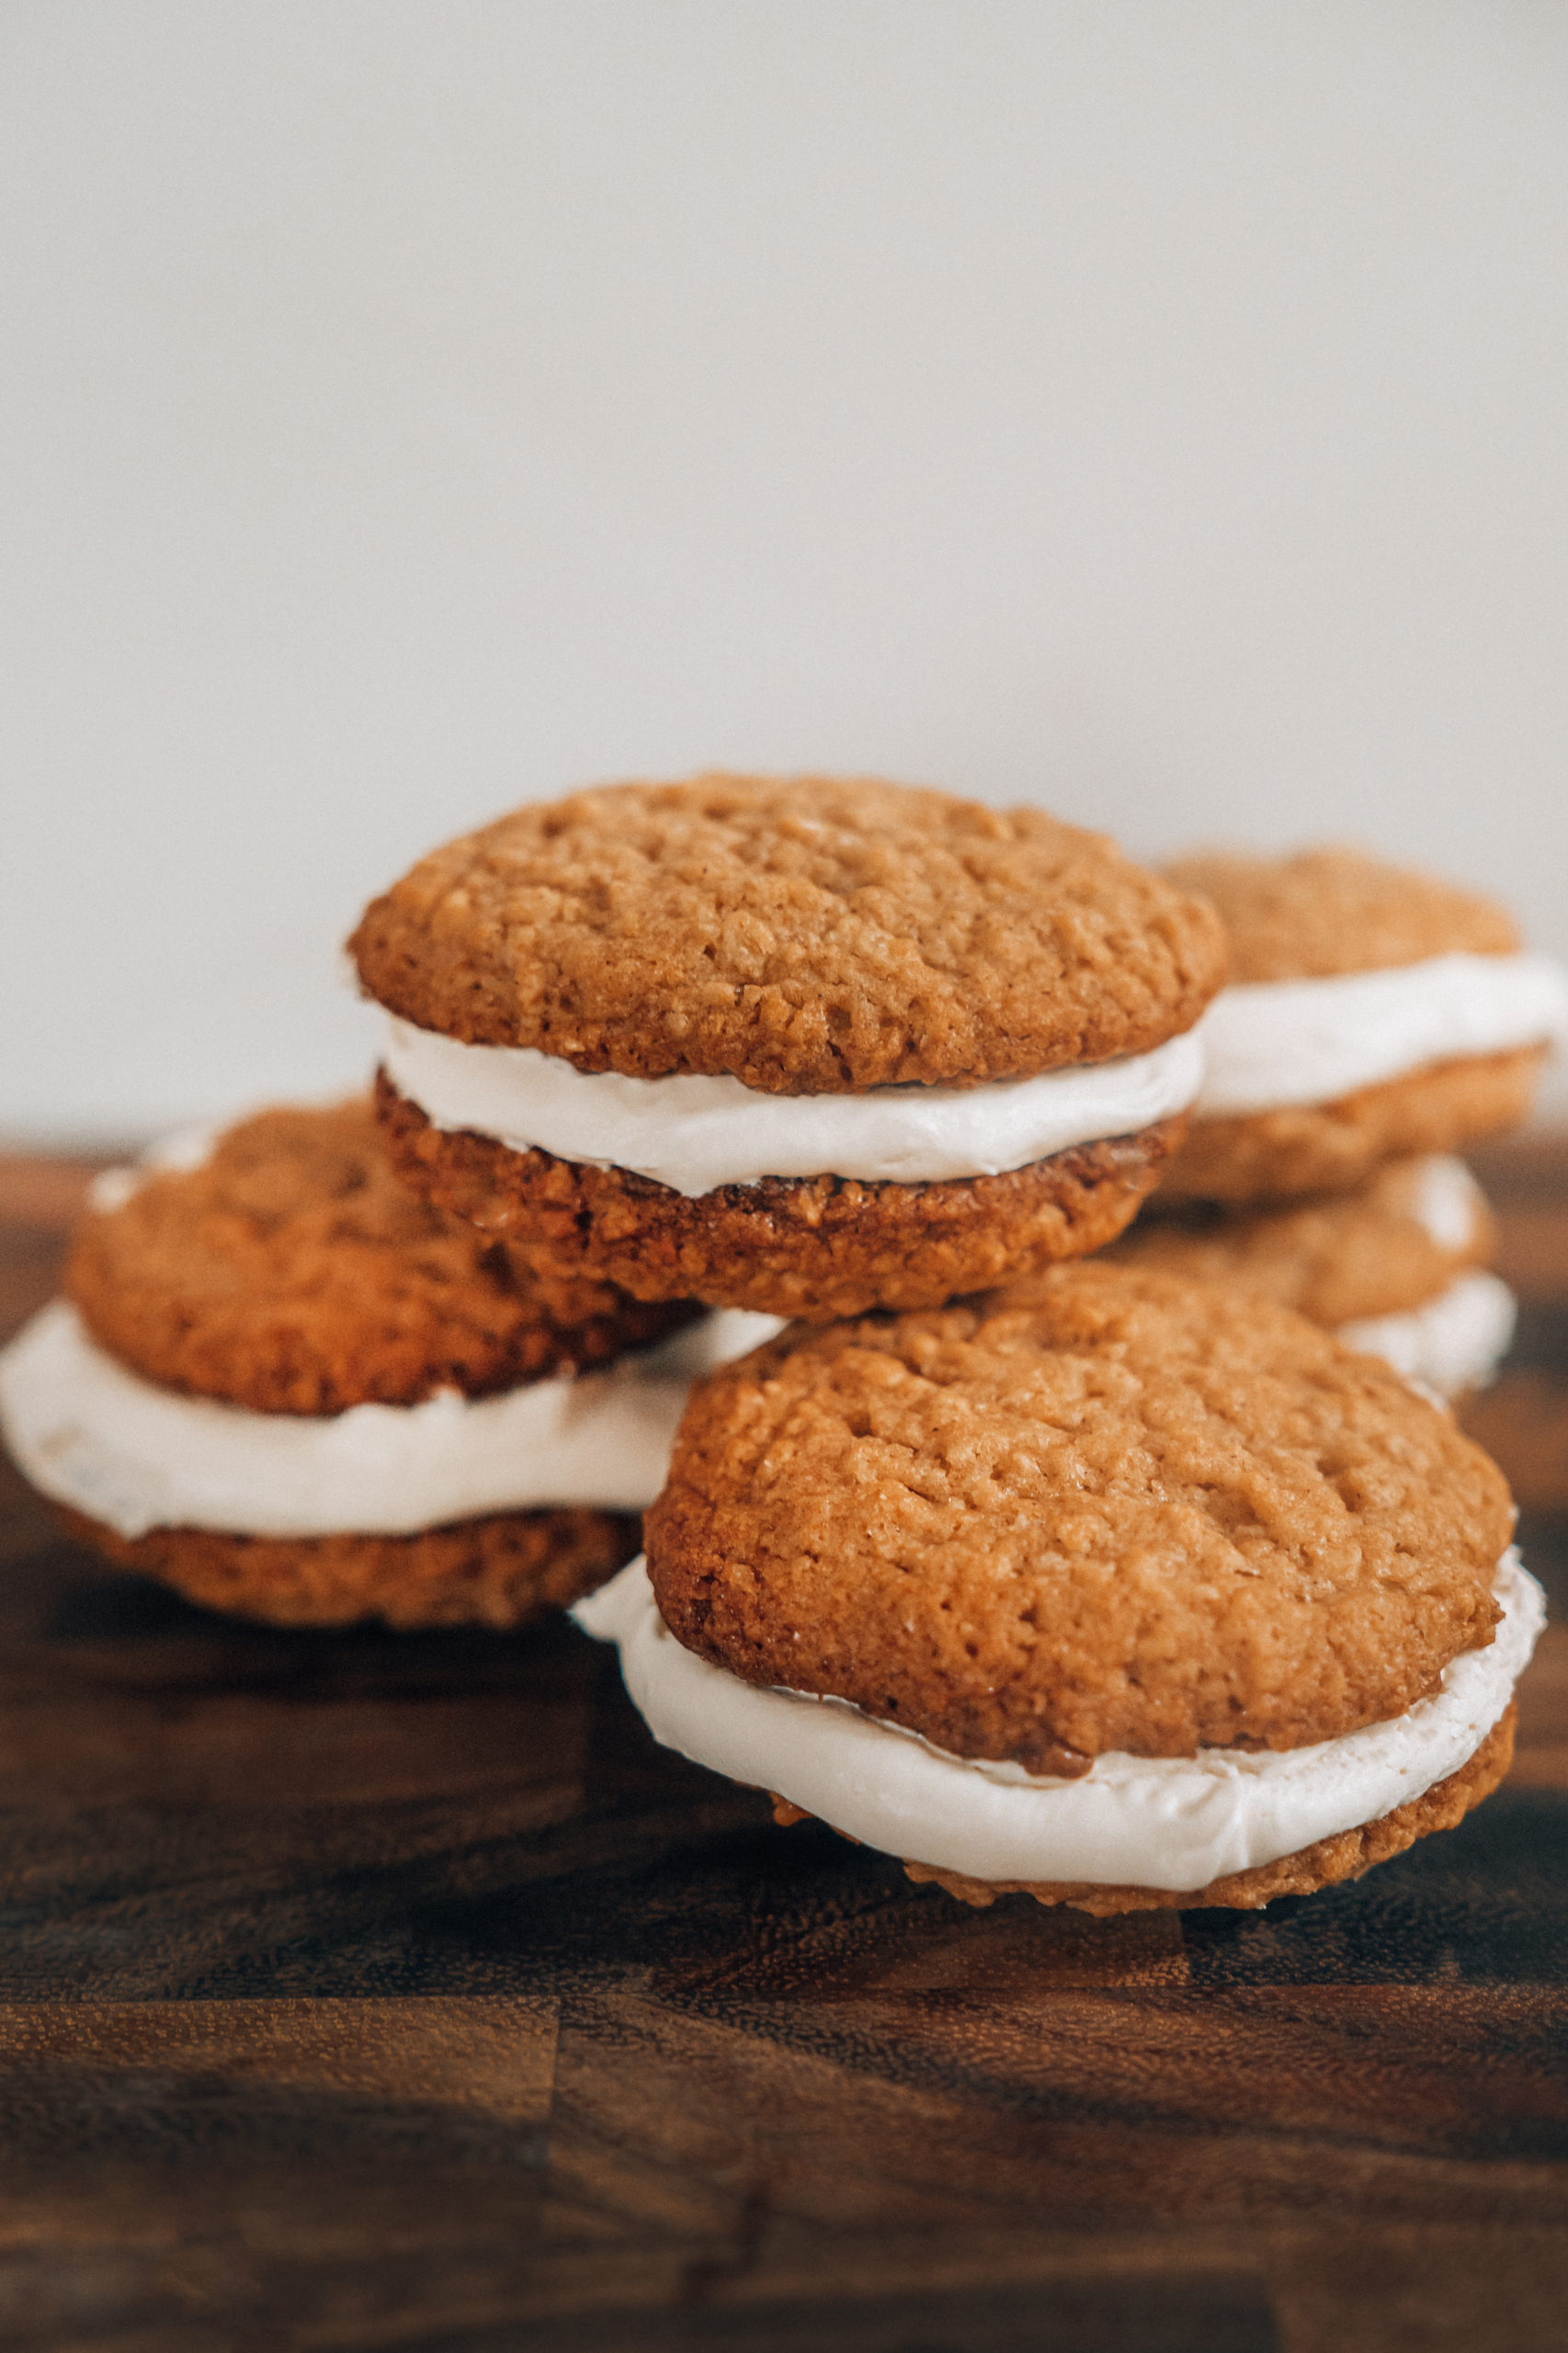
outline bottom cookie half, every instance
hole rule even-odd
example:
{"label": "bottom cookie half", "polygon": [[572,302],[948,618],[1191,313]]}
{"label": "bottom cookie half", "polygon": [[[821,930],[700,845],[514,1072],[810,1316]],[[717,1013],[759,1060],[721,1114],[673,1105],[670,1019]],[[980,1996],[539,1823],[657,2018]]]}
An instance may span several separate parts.
{"label": "bottom cookie half", "polygon": [[639,1516],[582,1508],[510,1512],[479,1517],[408,1535],[341,1534],[306,1539],[259,1538],[186,1528],[156,1528],[132,1540],[69,1507],[56,1507],[68,1532],[122,1568],[157,1578],[202,1607],[278,1626],[333,1626],[374,1620],[402,1630],[467,1625],[516,1629],[551,1608],[563,1608],[605,1581],[636,1553],[642,1541]]}
{"label": "bottom cookie half", "polygon": [[1347,1189],[1396,1155],[1450,1152],[1518,1123],[1528,1111],[1544,1050],[1529,1047],[1487,1055],[1456,1059],[1370,1086],[1331,1102],[1192,1120],[1184,1143],[1160,1177],[1161,1199],[1209,1199],[1236,1204]]}
{"label": "bottom cookie half", "polygon": [[[1085,1882],[983,1881],[910,1860],[903,1864],[909,1878],[918,1882],[934,1882],[971,1906],[988,1906],[1001,1893],[1026,1893],[1046,1905],[1062,1905],[1102,1916],[1142,1910],[1214,1907],[1258,1910],[1278,1896],[1304,1894],[1356,1878],[1433,1832],[1451,1828],[1498,1787],[1512,1763],[1517,1708],[1512,1704],[1462,1767],[1414,1800],[1373,1822],[1337,1834],[1275,1861],[1217,1880],[1200,1890],[1187,1892]],[[776,1819],[801,1819],[798,1810],[775,1801]]]}
{"label": "bottom cookie half", "polygon": [[642,1301],[684,1297],[824,1323],[880,1308],[919,1309],[1102,1247],[1125,1229],[1182,1139],[1185,1114],[1128,1136],[1083,1144],[1007,1174],[929,1183],[866,1182],[830,1176],[727,1185],[696,1198],[634,1173],[561,1160],[539,1150],[514,1151],[489,1136],[438,1130],[381,1074],[377,1106],[396,1165],[408,1182],[439,1206],[506,1240],[546,1282],[592,1271]]}

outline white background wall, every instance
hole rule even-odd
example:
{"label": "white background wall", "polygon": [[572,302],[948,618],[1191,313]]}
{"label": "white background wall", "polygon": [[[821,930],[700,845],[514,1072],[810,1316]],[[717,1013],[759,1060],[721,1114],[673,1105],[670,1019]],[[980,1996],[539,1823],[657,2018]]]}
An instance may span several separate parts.
{"label": "white background wall", "polygon": [[341,988],[335,951],[363,898],[431,843],[508,803],[580,781],[718,764],[858,767],[1050,804],[1152,850],[1192,837],[1353,835],[1507,893],[1542,942],[1568,952],[1568,11],[1523,0],[11,0],[0,16],[5,838],[0,935],[0,1127],[14,1139],[106,1141],[261,1097],[351,1081],[369,1051],[369,1022]]}

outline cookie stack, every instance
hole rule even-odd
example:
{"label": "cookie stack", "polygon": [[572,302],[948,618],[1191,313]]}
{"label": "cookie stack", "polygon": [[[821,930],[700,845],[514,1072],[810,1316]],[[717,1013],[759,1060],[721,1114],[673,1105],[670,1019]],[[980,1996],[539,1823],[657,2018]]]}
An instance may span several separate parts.
{"label": "cookie stack", "polygon": [[1267,1294],[1387,1358],[1406,1376],[1451,1399],[1488,1381],[1512,1336],[1514,1301],[1489,1267],[1496,1233],[1480,1189],[1452,1153],[1521,1120],[1550,1041],[1568,1026],[1568,991],[1553,961],[1524,953],[1508,914],[1479,895],[1349,850],[1319,848],[1276,859],[1217,854],[1186,858],[1167,870],[1216,904],[1227,927],[1232,979],[1205,1020],[1207,1074],[1184,1145],[1164,1174],[1154,1216],[1123,1249],[1135,1262]]}
{"label": "cookie stack", "polygon": [[1199,1903],[1249,1906],[1343,1880],[1464,1814],[1507,1770],[1516,1683],[1542,1619],[1500,1472],[1402,1371],[1449,1390],[1478,1380],[1512,1310],[1488,1271],[1492,1222],[1453,1148],[1518,1114],[1562,989],[1484,902],[1341,854],[1142,870],[1103,838],[1048,818],[871,780],[712,777],[608,788],[520,810],[431,854],[367,909],[349,945],[363,988],[387,1017],[374,1104],[266,1114],[118,1185],[85,1224],[60,1301],[0,1359],[0,1416],[23,1468],[109,1558],[162,1575],[198,1599],[283,1622],[517,1623],[561,1604],[619,1651],[627,1687],[658,1740],[773,1796],[781,1823],[815,1815],[974,1904],[1010,1890],[1100,1913]]}
{"label": "cookie stack", "polygon": [[1225,971],[1220,927],[1204,901],[1128,863],[1106,840],[1030,811],[1010,813],[878,782],[710,777],[687,784],[622,786],[522,810],[429,856],[367,911],[349,946],[365,989],[390,1015],[377,1100],[403,1176],[445,1209],[513,1243],[550,1279],[590,1270],[644,1301],[681,1296],[820,1322],[867,1309],[929,1306],[1006,1275],[1099,1248],[1125,1227],[1178,1142],[1202,1073],[1193,1029]]}
{"label": "cookie stack", "polygon": [[[377,1107],[403,1176],[442,1209],[506,1241],[541,1282],[602,1277],[646,1302],[686,1296],[796,1319],[693,1391],[639,1560],[576,1608],[580,1623],[619,1644],[628,1688],[658,1739],[774,1796],[781,1821],[814,1814],[973,1903],[1010,1889],[1100,1912],[1199,1902],[1249,1906],[1346,1878],[1465,1813],[1507,1769],[1514,1686],[1540,1622],[1540,1593],[1508,1550],[1513,1508],[1496,1468],[1403,1379],[1248,1289],[1100,1258],[1156,1183],[1177,1182],[1199,1074],[1192,1029],[1223,975],[1220,926],[1187,877],[1142,874],[1101,840],[1049,821],[875,783],[708,777],[682,786],[625,786],[520,812],[431,856],[368,910],[351,944],[363,984],[390,1017]],[[1309,1183],[1372,1183],[1364,1211],[1447,1283],[1474,1271],[1486,1230],[1454,1173],[1380,1171],[1389,1153],[1450,1145],[1528,1076],[1523,1040],[1463,1031],[1476,1071],[1435,1088],[1443,1107],[1356,1112],[1349,1124],[1378,1142]],[[1327,1313],[1353,1324],[1366,1297],[1328,1279],[1335,1239],[1304,1237]],[[1513,958],[1492,933],[1440,952]]]}
{"label": "cookie stack", "polygon": [[645,1305],[589,1277],[541,1285],[501,1245],[424,1203],[393,1176],[368,1103],[270,1111],[101,1180],[68,1266],[64,1296],[36,1317],[0,1358],[0,1422],[17,1465],[59,1507],[71,1531],[122,1567],[155,1575],[203,1605],[279,1624],[518,1625],[591,1589],[638,1552],[641,1509],[658,1490],[691,1374],[675,1334],[698,1313],[687,1303]]}

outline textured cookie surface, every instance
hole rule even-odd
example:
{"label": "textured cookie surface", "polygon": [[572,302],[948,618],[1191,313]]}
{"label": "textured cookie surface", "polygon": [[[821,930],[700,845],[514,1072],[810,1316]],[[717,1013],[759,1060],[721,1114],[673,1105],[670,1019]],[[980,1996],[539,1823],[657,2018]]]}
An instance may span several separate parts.
{"label": "textured cookie surface", "polygon": [[[1512,1763],[1517,1709],[1512,1704],[1467,1762],[1422,1795],[1371,1823],[1335,1835],[1274,1862],[1226,1876],[1194,1893],[1085,1882],[983,1881],[919,1863],[906,1862],[904,1868],[913,1881],[935,1882],[972,1906],[987,1906],[1002,1894],[1022,1893],[1047,1905],[1062,1904],[1104,1917],[1139,1910],[1212,1907],[1257,1909],[1281,1895],[1301,1895],[1351,1880],[1408,1848],[1419,1837],[1453,1827],[1501,1783]],[[801,1818],[799,1809],[786,1809],[782,1819]]]}
{"label": "textured cookie surface", "polygon": [[1224,977],[1220,926],[1207,904],[1126,861],[1107,840],[1030,811],[1004,813],[939,792],[854,779],[713,777],[676,784],[613,786],[520,810],[431,854],[367,910],[349,945],[367,992],[407,1020],[469,1042],[536,1047],[588,1072],[729,1074],[765,1092],[851,1092],[891,1082],[983,1082],[1144,1051],[1190,1026]]}
{"label": "textured cookie surface", "polygon": [[513,1629],[552,1608],[565,1608],[615,1574],[639,1549],[638,1517],[582,1508],[528,1511],[483,1516],[405,1536],[340,1534],[304,1540],[263,1539],[185,1528],[159,1528],[133,1540],[66,1507],[58,1514],[72,1536],[93,1546],[119,1567],[161,1579],[200,1606],[278,1625],[328,1626],[374,1620],[396,1628],[472,1625]]}
{"label": "textured cookie surface", "polygon": [[1286,1107],[1240,1115],[1191,1120],[1184,1143],[1161,1172],[1162,1197],[1241,1203],[1341,1189],[1357,1185],[1391,1156],[1450,1152],[1518,1123],[1528,1113],[1546,1050],[1526,1047],[1488,1055],[1460,1058],[1371,1086],[1326,1104]]}
{"label": "textured cookie surface", "polygon": [[447,1386],[474,1396],[607,1360],[682,1322],[688,1310],[639,1304],[601,1279],[582,1276],[541,1285],[506,1247],[434,1209],[396,1177],[367,1102],[268,1111],[233,1127],[200,1167],[152,1174],[122,1205],[86,1219],[67,1269],[66,1288],[97,1342],[125,1364],[161,1385],[266,1412],[322,1415],[368,1402],[411,1404]]}
{"label": "textured cookie surface", "polygon": [[1514,1518],[1506,1483],[1491,1461],[1389,1370],[1271,1302],[1202,1290],[1176,1278],[1088,1261],[938,1311],[790,1332],[701,1384],[687,1404],[665,1489],[645,1521],[649,1571],[664,1619],[687,1646],[750,1681],[841,1696],[961,1756],[1017,1759],[1031,1770],[1070,1774],[1104,1751],[1189,1756],[1201,1745],[1290,1747],[1333,1737],[1407,1710],[1459,1652],[1489,1640],[1498,1614],[1491,1587]]}
{"label": "textured cookie surface", "polygon": [[1397,967],[1450,953],[1512,954],[1521,943],[1508,913],[1489,900],[1418,871],[1392,866],[1346,847],[1322,847],[1275,858],[1214,851],[1171,861],[1162,870],[1185,891],[1203,893],[1214,904],[1225,926],[1230,950],[1230,980],[1235,983],[1266,983]]}
{"label": "textured cookie surface", "polygon": [[1388,1163],[1354,1190],[1273,1209],[1226,1211],[1204,1203],[1176,1214],[1144,1216],[1107,1254],[1116,1263],[1143,1267],[1262,1294],[1326,1327],[1420,1308],[1444,1291],[1463,1270],[1490,1264],[1495,1246],[1495,1223],[1479,1189],[1469,1184],[1470,1231],[1440,1241],[1420,1212],[1431,1162],[1423,1158]]}
{"label": "textured cookie surface", "polygon": [[408,1181],[478,1228],[503,1235],[548,1283],[574,1281],[589,1272],[646,1300],[686,1297],[821,1322],[876,1307],[932,1305],[1015,1274],[1099,1248],[1125,1228],[1181,1138],[1181,1117],[1129,1137],[1082,1145],[1006,1175],[925,1184],[868,1183],[831,1176],[727,1186],[696,1199],[631,1172],[570,1163],[537,1150],[519,1154],[486,1136],[440,1131],[382,1075],[377,1096],[392,1154]]}

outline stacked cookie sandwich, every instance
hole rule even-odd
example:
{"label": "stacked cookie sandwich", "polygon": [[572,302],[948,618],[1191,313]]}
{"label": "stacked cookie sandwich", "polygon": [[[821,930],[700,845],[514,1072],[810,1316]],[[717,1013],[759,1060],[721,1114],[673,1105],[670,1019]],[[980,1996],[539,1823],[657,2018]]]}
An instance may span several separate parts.
{"label": "stacked cookie sandwich", "polygon": [[1523,953],[1513,920],[1495,904],[1433,878],[1330,847],[1274,859],[1214,854],[1178,860],[1168,871],[1187,888],[1202,891],[1221,914],[1230,948],[1230,983],[1205,1023],[1206,1079],[1181,1158],[1165,1175],[1166,1195],[1241,1203],[1347,1189],[1392,1156],[1452,1152],[1523,1119],[1545,1053],[1568,1015],[1562,972],[1552,960]]}
{"label": "stacked cookie sandwich", "polygon": [[689,1305],[642,1303],[589,1277],[541,1285],[501,1245],[424,1203],[394,1176],[367,1103],[270,1112],[136,1172],[114,1172],[77,1238],[62,1299],[41,1312],[0,1358],[0,1425],[16,1461],[79,1535],[120,1566],[157,1575],[201,1604],[274,1622],[321,1625],[376,1617],[394,1626],[516,1625],[590,1590],[638,1551],[641,1509],[658,1491],[690,1375],[676,1343],[652,1347],[692,1319]]}
{"label": "stacked cookie sandwich", "polygon": [[1137,1261],[1264,1290],[1389,1358],[1402,1372],[1450,1397],[1486,1381],[1506,1347],[1515,1318],[1512,1298],[1487,1268],[1495,1237],[1483,1200],[1451,1153],[1521,1120],[1550,1041],[1568,1026],[1568,990],[1553,961],[1523,953],[1511,917],[1494,903],[1439,881],[1339,848],[1272,858],[1214,854],[1179,860],[1168,871],[1213,901],[1227,926],[1232,978],[1205,1020],[1206,1078],[1185,1143],[1163,1176],[1157,1216],[1136,1238]]}
{"label": "stacked cookie sandwich", "polygon": [[378,1104],[398,1166],[431,1200],[514,1245],[548,1279],[588,1270],[646,1301],[683,1297],[822,1321],[866,1308],[932,1305],[1000,1278],[1100,1247],[1126,1226],[1178,1142],[1202,1069],[1191,1029],[1224,975],[1220,926],[1204,901],[1128,863],[1107,841],[1030,811],[1008,813],[879,782],[711,777],[679,785],[623,785],[522,810],[433,854],[368,909],[350,944],[364,988],[390,1015]]}
{"label": "stacked cookie sandwich", "polygon": [[[507,1243],[540,1283],[609,1279],[645,1302],[687,1297],[797,1319],[693,1391],[640,1560],[577,1607],[581,1623],[619,1644],[629,1690],[660,1740],[777,1796],[782,1820],[813,1813],[974,1903],[1011,1888],[1096,1911],[1198,1902],[1249,1905],[1346,1877],[1464,1813],[1506,1770],[1515,1684],[1540,1623],[1540,1594],[1507,1550],[1513,1513],[1500,1474],[1435,1405],[1287,1307],[1156,1269],[1086,1258],[1115,1240],[1180,1149],[1200,1074],[1191,1031],[1223,976],[1221,932],[1203,896],[1050,819],[863,781],[722,778],[591,792],[517,813],[433,854],[368,910],[351,944],[364,987],[390,1016],[377,1107],[400,1171],[435,1204]],[[1449,1282],[1484,1254],[1429,1170],[1386,1179],[1368,1214],[1413,1228]],[[1340,1147],[1338,1183],[1369,1179],[1391,1151],[1449,1148],[1470,1129],[1383,1114],[1369,1157]],[[1465,1035],[1503,1093],[1528,1078],[1528,1045]],[[1356,1321],[1356,1295],[1318,1282],[1330,1316]],[[1454,953],[1512,957],[1492,931]]]}
{"label": "stacked cookie sandwich", "polygon": [[1505,1481],[1486,1456],[1396,1375],[1267,1302],[1092,1260],[937,1310],[790,1331],[703,1383],[682,1422],[668,1484],[647,1519],[647,1553],[577,1609],[582,1623],[619,1643],[628,1689],[659,1739],[736,1779],[773,1790],[783,1822],[812,1813],[974,1904],[1013,1890],[1098,1913],[1196,1904],[1250,1907],[1348,1878],[1460,1816],[1497,1784],[1512,1754],[1514,1687],[1542,1621],[1540,1593],[1508,1549],[1513,1514]]}

